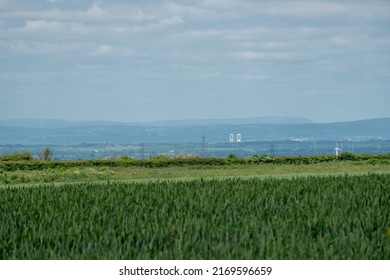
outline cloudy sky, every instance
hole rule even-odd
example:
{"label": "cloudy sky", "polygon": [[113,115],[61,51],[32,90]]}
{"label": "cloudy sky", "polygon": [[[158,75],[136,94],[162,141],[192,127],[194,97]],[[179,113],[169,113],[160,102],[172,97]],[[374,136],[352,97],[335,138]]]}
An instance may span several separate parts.
{"label": "cloudy sky", "polygon": [[187,0],[154,1],[150,0],[0,0],[0,120],[20,118],[46,118],[76,120],[107,120],[131,122],[161,120],[250,117],[265,116],[294,116],[308,118],[315,122],[328,122],[383,117],[390,117],[390,1],[363,0],[323,1]]}

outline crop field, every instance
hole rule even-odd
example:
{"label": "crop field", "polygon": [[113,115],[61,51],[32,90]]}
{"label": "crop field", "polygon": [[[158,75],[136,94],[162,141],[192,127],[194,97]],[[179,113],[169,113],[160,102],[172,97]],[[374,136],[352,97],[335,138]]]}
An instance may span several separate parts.
{"label": "crop field", "polygon": [[367,173],[358,175],[336,175],[277,177],[246,177],[195,178],[184,180],[151,180],[143,182],[121,181],[87,182],[14,186],[8,185],[0,188],[0,259],[365,259],[390,259],[390,173]]}
{"label": "crop field", "polygon": [[307,176],[311,175],[342,174],[386,173],[390,173],[390,153],[361,160],[334,160],[334,157],[319,157],[265,158],[201,159],[186,159],[178,161],[174,159],[159,159],[140,161],[133,160],[127,161],[118,160],[94,161],[24,161],[0,161],[0,185],[23,185],[45,183],[104,182],[108,180],[128,180],[132,181],[137,180],[182,179],[240,177],[294,176],[298,175]]}

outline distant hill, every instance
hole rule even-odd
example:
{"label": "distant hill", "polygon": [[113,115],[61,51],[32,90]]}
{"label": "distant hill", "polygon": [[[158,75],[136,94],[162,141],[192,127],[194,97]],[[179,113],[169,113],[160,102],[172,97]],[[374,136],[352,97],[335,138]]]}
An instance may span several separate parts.
{"label": "distant hill", "polygon": [[204,119],[182,120],[171,120],[147,122],[136,122],[132,123],[104,121],[70,121],[58,119],[19,119],[0,121],[0,126],[7,127],[41,128],[60,128],[69,127],[92,126],[145,126],[177,126],[200,125],[232,124],[302,124],[311,123],[311,121],[305,118],[289,117],[259,117],[255,118],[222,119]]}
{"label": "distant hill", "polygon": [[355,121],[351,122],[325,123],[312,123],[308,120],[297,118],[252,118],[250,119],[213,120],[193,120],[138,123],[125,123],[98,121],[82,122],[72,122],[61,120],[20,120],[0,121],[0,145],[19,144],[30,145],[40,144],[49,145],[59,145],[89,143],[119,143],[123,144],[130,143],[174,143],[199,142],[204,134],[209,143],[227,142],[231,133],[241,133],[243,141],[281,140],[290,139],[303,140],[307,139],[332,140],[354,139],[355,140],[390,139],[390,118]]}
{"label": "distant hill", "polygon": [[28,128],[61,128],[70,127],[91,126],[102,126],[121,125],[125,125],[126,123],[117,122],[103,121],[70,121],[59,119],[16,119],[10,120],[0,121],[0,127]]}
{"label": "distant hill", "polygon": [[293,117],[259,117],[255,118],[247,118],[225,119],[204,119],[184,120],[162,121],[150,122],[138,123],[141,125],[156,126],[177,126],[200,125],[218,125],[229,124],[233,125],[256,124],[303,124],[312,123],[309,119]]}

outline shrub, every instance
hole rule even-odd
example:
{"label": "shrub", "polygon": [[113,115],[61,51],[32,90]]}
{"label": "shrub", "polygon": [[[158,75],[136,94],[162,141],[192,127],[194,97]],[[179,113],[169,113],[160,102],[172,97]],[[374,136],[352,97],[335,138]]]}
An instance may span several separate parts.
{"label": "shrub", "polygon": [[26,151],[22,152],[16,152],[9,154],[1,156],[0,157],[0,161],[27,161],[32,160],[33,157],[31,153]]}
{"label": "shrub", "polygon": [[350,160],[354,161],[355,160],[359,160],[359,156],[354,154],[350,152],[344,152],[340,154],[339,159],[342,160]]}

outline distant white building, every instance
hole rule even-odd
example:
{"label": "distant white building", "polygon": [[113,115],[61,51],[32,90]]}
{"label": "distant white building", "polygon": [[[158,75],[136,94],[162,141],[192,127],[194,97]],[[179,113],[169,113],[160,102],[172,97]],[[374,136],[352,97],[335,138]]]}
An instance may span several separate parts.
{"label": "distant white building", "polygon": [[235,138],[233,133],[230,133],[229,137],[229,141],[230,143],[234,143],[236,139],[237,144],[238,143],[242,142],[242,137],[240,133],[236,134],[236,138]]}

